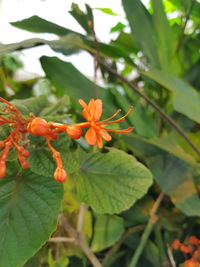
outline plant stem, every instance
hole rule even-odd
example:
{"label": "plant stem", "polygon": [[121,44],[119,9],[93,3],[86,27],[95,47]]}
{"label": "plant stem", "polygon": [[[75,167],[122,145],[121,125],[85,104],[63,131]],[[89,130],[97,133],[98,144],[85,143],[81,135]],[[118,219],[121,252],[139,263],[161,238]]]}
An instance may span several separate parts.
{"label": "plant stem", "polygon": [[113,69],[107,64],[103,61],[99,59],[98,60],[105,69],[109,72],[113,74],[120,80],[130,87],[133,91],[141,97],[152,107],[159,113],[161,117],[167,121],[176,131],[180,136],[182,136],[185,140],[190,146],[197,154],[199,157],[200,155],[200,151],[198,147],[189,139],[183,131],[176,123],[172,118],[168,116],[165,112],[161,110],[159,106],[156,104],[144,94],[141,92],[140,92],[139,88],[130,82],[124,77],[118,73],[118,72]]}
{"label": "plant stem", "polygon": [[60,218],[60,222],[63,227],[68,234],[73,238],[74,238],[74,243],[81,248],[81,249],[84,253],[88,259],[92,264],[95,267],[102,267],[102,266],[98,259],[95,255],[91,250],[87,244],[83,239],[81,234],[75,229],[74,229],[68,221],[66,217],[63,214]]}
{"label": "plant stem", "polygon": [[72,236],[72,238],[68,237],[53,237],[49,239],[48,242],[52,242],[56,243],[63,242],[67,242],[72,243],[70,242],[75,242],[75,240]]}
{"label": "plant stem", "polygon": [[117,252],[121,245],[128,236],[132,234],[140,231],[144,229],[145,227],[145,225],[136,225],[138,226],[134,226],[128,229],[114,245],[106,254],[106,255],[102,262],[103,266],[105,266],[107,267],[114,263],[113,259],[115,258],[114,256]]}
{"label": "plant stem", "polygon": [[140,242],[130,262],[130,263],[129,267],[136,267],[138,261],[140,257],[148,239],[156,222],[157,222],[158,218],[156,215],[156,213],[160,205],[162,200],[163,200],[164,194],[162,193],[161,192],[159,196],[157,199],[154,204],[150,213],[150,217],[148,221],[147,225],[144,231],[140,240]]}
{"label": "plant stem", "polygon": [[80,209],[77,223],[77,232],[81,234],[82,232],[83,225],[84,221],[85,212],[87,211],[88,207],[85,203],[81,203],[80,205]]}

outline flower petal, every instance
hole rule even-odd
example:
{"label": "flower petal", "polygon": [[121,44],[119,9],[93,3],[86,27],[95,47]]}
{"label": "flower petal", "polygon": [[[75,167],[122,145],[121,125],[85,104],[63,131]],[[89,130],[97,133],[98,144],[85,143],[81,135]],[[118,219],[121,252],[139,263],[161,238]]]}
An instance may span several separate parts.
{"label": "flower petal", "polygon": [[89,120],[93,120],[95,109],[95,100],[93,99],[91,99],[89,103],[87,108],[88,114],[89,115],[88,118]]}
{"label": "flower petal", "polygon": [[94,105],[95,105],[95,109],[93,117],[94,119],[94,121],[98,121],[100,118],[102,114],[102,101],[100,99],[96,99]]}
{"label": "flower petal", "polygon": [[81,99],[78,100],[78,101],[80,105],[81,105],[83,109],[87,107],[87,104]]}
{"label": "flower petal", "polygon": [[102,148],[103,147],[103,143],[102,138],[100,134],[97,134],[97,142],[98,148]]}
{"label": "flower petal", "polygon": [[104,140],[109,141],[112,139],[112,138],[108,132],[106,130],[102,129],[99,131],[99,132],[101,136],[102,136]]}
{"label": "flower petal", "polygon": [[94,128],[90,127],[87,131],[85,135],[85,138],[88,144],[91,145],[95,145],[97,142],[97,136],[96,132]]}

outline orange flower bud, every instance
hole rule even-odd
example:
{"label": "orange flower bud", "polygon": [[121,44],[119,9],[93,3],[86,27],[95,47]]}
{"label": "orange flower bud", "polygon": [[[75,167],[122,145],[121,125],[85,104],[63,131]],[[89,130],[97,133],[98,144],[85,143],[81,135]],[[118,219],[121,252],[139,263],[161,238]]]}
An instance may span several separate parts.
{"label": "orange flower bud", "polygon": [[172,248],[175,250],[178,250],[180,246],[181,243],[180,242],[177,238],[176,240],[174,240],[172,244]]}
{"label": "orange flower bud", "polygon": [[194,236],[190,236],[188,240],[188,243],[192,245],[196,245],[200,244],[200,240],[196,237]]}
{"label": "orange flower bud", "polygon": [[0,161],[0,178],[3,178],[5,176],[6,170],[6,162],[4,161]]}
{"label": "orange flower bud", "polygon": [[49,138],[55,140],[57,139],[57,135],[53,133],[53,131],[51,130],[49,125],[47,121],[41,118],[34,118],[33,121],[28,124],[27,129],[28,132],[36,136],[41,136]]}
{"label": "orange flower bud", "polygon": [[73,139],[79,139],[81,137],[82,133],[82,129],[80,127],[72,126],[68,126],[66,130],[66,132],[70,138],[71,137]]}
{"label": "orange flower bud", "polygon": [[198,262],[192,258],[190,259],[185,261],[184,264],[185,267],[199,267],[199,262]]}
{"label": "orange flower bud", "polygon": [[67,174],[63,168],[59,167],[57,167],[54,173],[54,177],[56,181],[61,182],[63,182],[67,180]]}
{"label": "orange flower bud", "polygon": [[180,248],[181,252],[186,253],[192,253],[193,252],[193,248],[190,246],[186,246],[182,244],[181,243]]}
{"label": "orange flower bud", "polygon": [[26,159],[23,154],[19,153],[18,154],[18,159],[22,168],[25,169],[29,167],[29,163]]}

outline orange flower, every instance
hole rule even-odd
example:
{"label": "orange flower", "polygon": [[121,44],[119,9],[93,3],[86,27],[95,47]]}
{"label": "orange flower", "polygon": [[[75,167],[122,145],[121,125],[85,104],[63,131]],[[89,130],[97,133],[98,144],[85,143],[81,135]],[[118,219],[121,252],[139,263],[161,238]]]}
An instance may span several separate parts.
{"label": "orange flower", "polygon": [[86,123],[81,123],[76,125],[82,128],[85,127],[89,127],[85,135],[85,138],[88,144],[92,145],[96,145],[97,144],[99,148],[102,148],[103,144],[102,138],[103,139],[109,142],[112,138],[108,132],[125,133],[132,131],[133,127],[130,127],[126,129],[122,130],[117,130],[107,129],[100,126],[102,125],[106,125],[122,121],[128,116],[132,109],[132,105],[130,108],[126,115],[125,115],[119,119],[113,121],[109,121],[112,119],[117,116],[117,114],[122,110],[118,109],[117,111],[114,115],[109,118],[105,120],[100,121],[100,118],[102,114],[102,101],[99,99],[93,100],[95,99],[91,99],[88,105],[81,99],[80,98],[79,102],[83,109],[82,113],[84,117],[88,122]]}

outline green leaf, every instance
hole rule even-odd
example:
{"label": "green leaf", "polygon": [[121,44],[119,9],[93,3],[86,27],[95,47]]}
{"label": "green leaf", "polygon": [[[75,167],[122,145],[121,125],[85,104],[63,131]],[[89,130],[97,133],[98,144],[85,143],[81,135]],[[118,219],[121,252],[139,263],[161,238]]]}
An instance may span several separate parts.
{"label": "green leaf", "polygon": [[97,214],[95,217],[94,232],[92,241],[91,245],[91,249],[95,252],[100,251],[106,248],[107,248],[116,242],[120,237],[124,231],[124,223],[122,218],[118,216],[114,215],[107,215]]}
{"label": "green leaf", "polygon": [[86,4],[86,6],[87,12],[85,13],[82,11],[76,3],[72,3],[72,7],[71,5],[72,10],[68,12],[76,19],[76,20],[82,27],[86,32],[87,33],[92,35],[93,33],[93,16],[91,8]]}
{"label": "green leaf", "polygon": [[[35,173],[36,174],[41,175],[47,177],[53,177],[54,172],[56,167],[55,162],[53,158],[52,152],[49,149],[45,141],[44,139],[44,142],[40,144],[38,142],[35,146],[35,141],[33,145],[29,150],[30,150],[30,155],[28,159],[30,166],[31,171]],[[52,146],[60,153],[62,161],[63,161],[64,167],[68,174],[72,173],[77,170],[79,166],[78,151],[76,153],[74,152],[70,152],[69,148],[71,139],[70,141],[69,137],[64,133],[60,135],[59,136],[59,140],[55,142],[51,142]]]}
{"label": "green leaf", "polygon": [[[63,61],[55,57],[49,57],[43,56],[40,60],[43,68],[47,76],[51,82],[56,88],[58,95],[62,96],[67,94],[74,99],[77,100],[81,98],[87,102],[94,97],[94,84],[73,66],[71,63]],[[99,97],[103,100],[104,106],[108,115],[114,113],[115,109],[112,103],[112,99],[109,91],[102,87],[97,86]]]}
{"label": "green leaf", "polygon": [[175,72],[173,65],[174,61],[175,63],[176,55],[175,51],[176,47],[177,46],[173,44],[174,41],[170,26],[162,3],[162,0],[152,0],[153,14],[152,16],[154,28],[156,34],[156,38],[157,42],[156,41],[157,47],[157,51],[161,68],[164,71],[171,73]]}
{"label": "green leaf", "polygon": [[159,67],[159,61],[157,53],[157,48],[156,44],[154,26],[153,28],[152,20],[151,16],[140,0],[122,0],[123,5],[130,25],[134,40],[136,40],[137,43],[150,62],[152,66],[157,67]]}
{"label": "green leaf", "polygon": [[119,22],[115,25],[115,26],[111,28],[110,32],[113,33],[111,32],[116,32],[121,31],[126,27],[123,23]]}
{"label": "green leaf", "polygon": [[132,151],[141,157],[151,157],[160,154],[165,151],[172,155],[177,157],[182,160],[192,165],[193,166],[197,167],[199,166],[195,159],[191,154],[184,150],[180,144],[175,136],[166,136],[161,138],[157,138],[147,139],[137,135],[133,134],[127,134],[121,137],[126,143]]}
{"label": "green leaf", "polygon": [[0,251],[0,257],[1,259],[0,266],[21,267],[50,237],[56,226],[57,216],[59,211],[61,198],[62,198],[62,186],[53,180],[45,177],[36,175],[25,170],[22,174],[10,178],[6,177],[0,181]]}
{"label": "green leaf", "polygon": [[13,104],[25,115],[29,115],[29,113],[34,113],[34,115],[39,115],[43,109],[47,107],[49,104],[47,100],[47,97],[43,95],[40,95],[40,96],[28,98],[29,99],[16,99],[11,102]]}
{"label": "green leaf", "polygon": [[106,14],[111,15],[118,16],[120,15],[112,11],[112,9],[108,8],[96,8],[94,9],[99,10]]}
{"label": "green leaf", "polygon": [[110,149],[108,153],[104,154],[100,153],[93,153],[85,155],[81,163],[80,170],[78,173],[74,174],[77,186],[77,190],[80,201],[84,202],[92,207],[97,213],[118,213],[129,208],[130,206],[134,204],[136,200],[140,198],[145,194],[152,183],[152,176],[149,170],[132,156],[122,151],[115,149]]}
{"label": "green leaf", "polygon": [[6,53],[8,53],[21,49],[23,49],[35,46],[39,44],[39,45],[43,44],[47,44],[51,41],[43,40],[45,39],[35,38],[31,38],[17,43],[7,44],[0,44],[0,55],[2,55],[6,56]]}
{"label": "green leaf", "polygon": [[[35,45],[33,44],[41,43],[50,45],[51,48],[56,51],[65,54],[69,54],[76,53],[80,48],[91,52],[95,52],[96,47],[95,43],[85,36],[77,32],[71,30],[67,28],[62,27],[49,21],[43,19],[37,16],[34,16],[27,19],[20,21],[10,23],[14,26],[26,30],[33,32],[42,33],[46,33],[46,32],[55,34],[62,37],[59,40],[49,41],[41,39],[34,39],[26,40],[22,42],[14,44],[4,45],[0,45],[0,53],[10,52],[21,47],[29,47]],[[123,49],[120,47],[110,45],[99,42],[99,51],[100,55],[108,56],[112,58],[124,58],[129,65],[134,65],[128,54],[125,49]],[[87,9],[87,16],[91,21],[90,7],[86,5]]]}
{"label": "green leaf", "polygon": [[157,82],[164,87],[172,92],[173,92],[173,97],[174,109],[179,112],[183,114],[189,118],[199,123],[200,123],[200,94],[191,86],[181,79],[172,76],[168,74],[153,68],[151,68],[146,72],[142,72],[144,75]]}
{"label": "green leaf", "polygon": [[32,16],[32,17],[19,21],[15,22],[11,22],[11,25],[21,29],[26,30],[31,32],[40,33],[52,33],[61,36],[66,35],[70,33],[77,33],[73,31],[58,25],[44,19],[37,16]]}
{"label": "green leaf", "polygon": [[184,213],[188,216],[200,216],[200,199],[197,192],[192,178],[191,171],[188,170],[186,164],[178,158],[167,155],[161,155],[152,159],[150,163],[150,167],[154,175],[155,179],[160,186],[163,192],[167,194],[171,197],[172,202]]}

